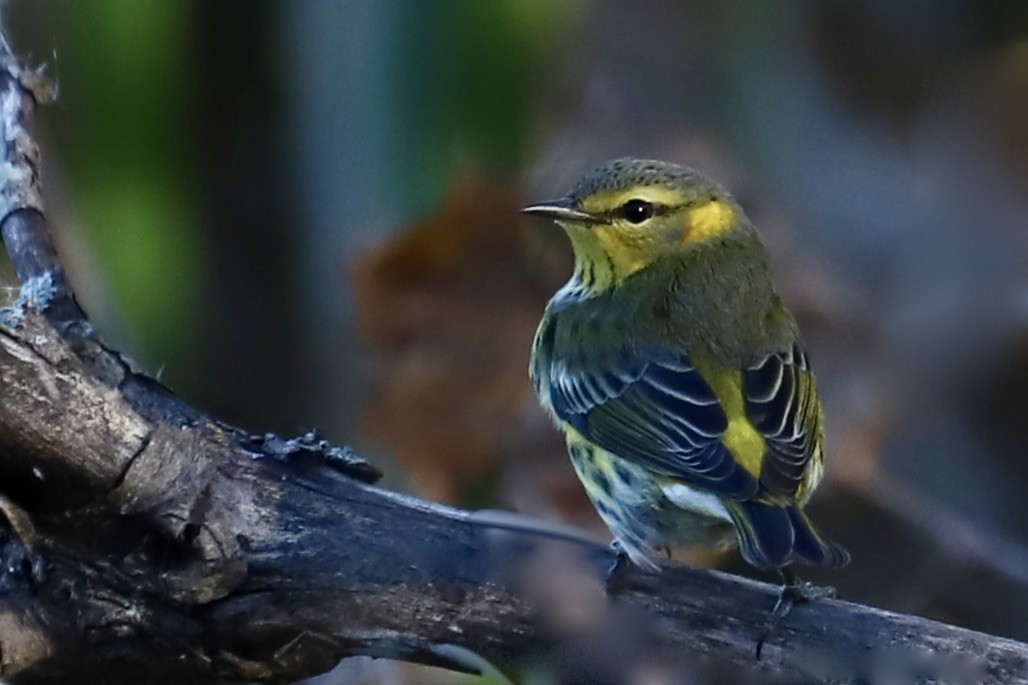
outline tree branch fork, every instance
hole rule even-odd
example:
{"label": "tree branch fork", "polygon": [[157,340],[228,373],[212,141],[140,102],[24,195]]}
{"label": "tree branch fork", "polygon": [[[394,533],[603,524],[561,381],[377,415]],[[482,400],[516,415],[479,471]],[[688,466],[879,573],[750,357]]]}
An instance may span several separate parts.
{"label": "tree branch fork", "polygon": [[1028,682],[1028,645],[918,618],[832,600],[807,605],[792,613],[770,638],[758,663],[753,652],[778,588],[717,572],[675,566],[655,575],[630,567],[605,586],[605,572],[614,558],[605,547],[546,525],[454,509],[377,488],[375,470],[351,452],[310,435],[294,440],[248,434],[194,410],[101,341],[75,299],[47,231],[32,126],[35,104],[49,95],[37,72],[21,68],[0,39],[0,233],[23,286],[20,300],[0,315],[0,677],[15,683],[82,683],[288,682],[326,671],[348,655],[370,655],[475,671],[483,658],[510,674],[544,663],[563,677],[626,683],[641,663],[715,678],[772,675],[786,682],[878,682],[912,672],[934,674],[951,682]]}

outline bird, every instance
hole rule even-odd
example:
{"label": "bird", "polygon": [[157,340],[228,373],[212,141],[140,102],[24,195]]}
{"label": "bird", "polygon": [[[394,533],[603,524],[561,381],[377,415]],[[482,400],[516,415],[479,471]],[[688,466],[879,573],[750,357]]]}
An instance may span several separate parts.
{"label": "bird", "polygon": [[743,559],[755,568],[778,572],[785,584],[774,614],[788,612],[792,602],[821,595],[803,593],[791,569],[795,564],[841,569],[851,558],[845,548],[823,535],[804,510],[824,474],[824,420],[816,382],[795,319],[774,288],[768,252],[752,222],[729,192],[695,169],[659,160],[620,158],[587,173],[562,199],[525,206],[523,213],[553,219],[569,236],[575,261],[572,277],[548,302],[533,341],[529,373],[541,405],[564,434],[571,462],[599,516],[611,531],[618,554],[645,569],[660,569],[660,560],[685,547],[737,545]]}

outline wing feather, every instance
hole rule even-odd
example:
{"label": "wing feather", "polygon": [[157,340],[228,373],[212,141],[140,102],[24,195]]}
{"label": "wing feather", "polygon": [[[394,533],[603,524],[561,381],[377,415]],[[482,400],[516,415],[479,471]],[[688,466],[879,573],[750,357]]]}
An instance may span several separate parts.
{"label": "wing feather", "polygon": [[752,476],[738,463],[722,440],[729,423],[717,395],[686,353],[665,348],[643,349],[633,346],[589,346],[558,329],[554,318],[542,324],[536,339],[536,362],[531,371],[537,386],[546,385],[545,396],[555,415],[599,446],[650,469],[727,498],[749,499],[763,492],[782,497],[795,497],[803,488],[811,458],[820,451],[821,435],[819,401],[806,355],[798,344],[767,356],[742,371],[741,378],[746,417],[766,442],[759,479]]}
{"label": "wing feather", "polygon": [[803,485],[809,463],[818,449],[821,436],[819,402],[814,381],[806,355],[797,343],[786,351],[771,355],[743,372],[743,388],[749,420],[765,439],[767,447],[763,460],[760,481],[761,488],[775,495],[794,497]]}
{"label": "wing feather", "polygon": [[609,355],[584,354],[551,364],[549,400],[556,415],[601,447],[653,470],[724,497],[743,499],[754,495],[758,488],[757,480],[741,467],[721,440],[727,428],[727,419],[714,392],[690,361],[687,354],[662,351],[643,352],[626,348]]}

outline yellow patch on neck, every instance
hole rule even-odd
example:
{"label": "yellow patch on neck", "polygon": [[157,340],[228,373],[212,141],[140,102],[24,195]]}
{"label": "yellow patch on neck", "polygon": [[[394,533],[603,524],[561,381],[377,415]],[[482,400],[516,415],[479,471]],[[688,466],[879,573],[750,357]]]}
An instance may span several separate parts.
{"label": "yellow patch on neck", "polygon": [[681,243],[686,244],[702,242],[717,237],[726,233],[734,227],[738,219],[736,210],[722,200],[714,199],[700,206],[688,210],[689,224],[682,236]]}

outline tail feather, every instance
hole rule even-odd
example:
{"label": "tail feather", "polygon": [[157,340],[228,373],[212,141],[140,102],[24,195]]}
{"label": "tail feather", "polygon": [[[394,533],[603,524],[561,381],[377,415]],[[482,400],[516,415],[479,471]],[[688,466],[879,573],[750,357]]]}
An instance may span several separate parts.
{"label": "tail feather", "polygon": [[795,562],[833,568],[840,568],[849,562],[850,556],[845,549],[820,535],[803,512],[795,507],[771,505],[753,501],[724,501],[725,505],[735,525],[741,554],[748,563],[759,568],[779,568]]}
{"label": "tail feather", "polygon": [[794,552],[798,561],[811,565],[832,568],[841,568],[847,565],[851,558],[849,552],[843,547],[821,535],[802,511],[790,506],[787,510],[794,529],[796,541],[794,547]]}
{"label": "tail feather", "polygon": [[735,501],[727,504],[727,508],[735,526],[741,554],[748,563],[760,568],[772,568],[784,566],[790,562],[795,539],[793,528],[788,515],[783,507],[771,506],[752,501]]}

